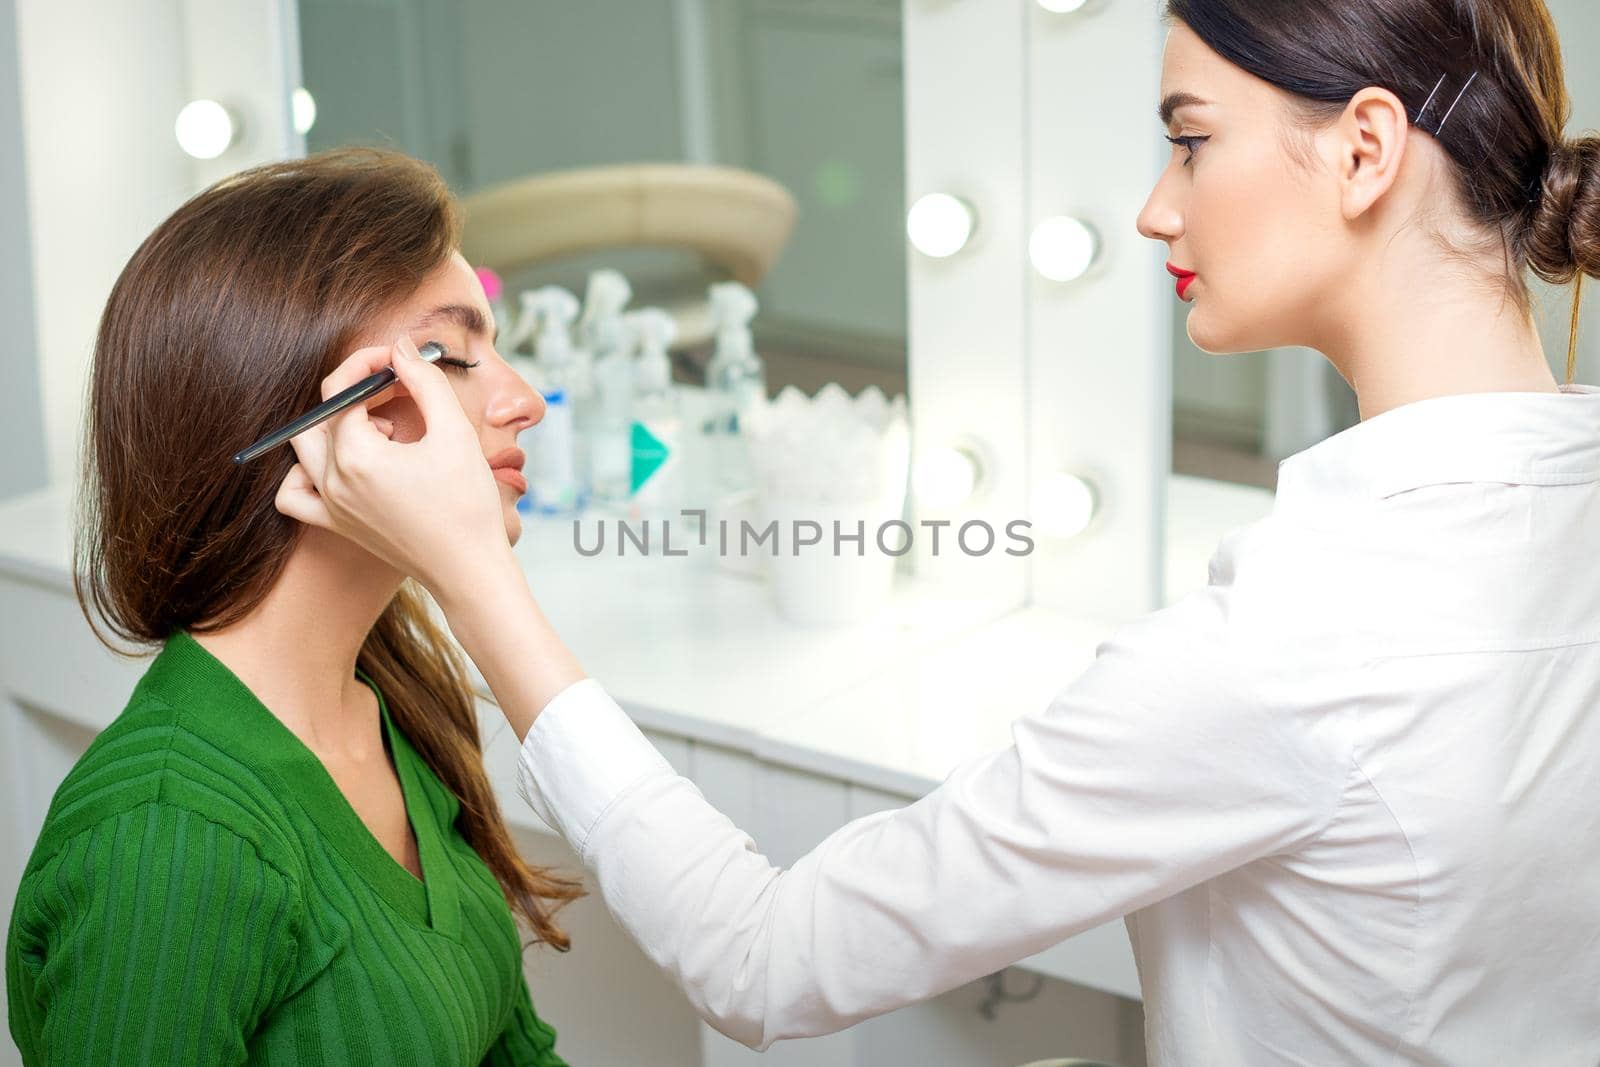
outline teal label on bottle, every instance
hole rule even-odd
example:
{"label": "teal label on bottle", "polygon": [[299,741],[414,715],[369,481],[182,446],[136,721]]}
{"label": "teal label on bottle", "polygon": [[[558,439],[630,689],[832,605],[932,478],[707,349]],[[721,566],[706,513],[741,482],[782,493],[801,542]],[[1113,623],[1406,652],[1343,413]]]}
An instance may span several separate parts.
{"label": "teal label on bottle", "polygon": [[635,492],[666,462],[670,449],[643,424],[635,420],[631,429],[631,443],[632,457],[630,493]]}

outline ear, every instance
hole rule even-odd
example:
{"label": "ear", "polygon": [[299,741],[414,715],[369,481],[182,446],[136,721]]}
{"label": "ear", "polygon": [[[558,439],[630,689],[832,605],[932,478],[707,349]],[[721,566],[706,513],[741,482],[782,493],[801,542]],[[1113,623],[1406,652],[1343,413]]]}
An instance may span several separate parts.
{"label": "ear", "polygon": [[1341,209],[1345,219],[1354,219],[1369,209],[1396,181],[1409,137],[1412,132],[1405,106],[1393,92],[1377,87],[1366,87],[1353,96],[1335,127],[1335,146],[1338,153],[1336,177],[1339,182]]}

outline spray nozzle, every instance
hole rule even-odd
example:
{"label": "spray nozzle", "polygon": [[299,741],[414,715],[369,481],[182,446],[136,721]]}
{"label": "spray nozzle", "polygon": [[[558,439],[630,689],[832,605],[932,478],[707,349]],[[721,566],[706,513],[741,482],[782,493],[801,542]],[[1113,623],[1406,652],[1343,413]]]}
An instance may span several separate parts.
{"label": "spray nozzle", "polygon": [[678,335],[677,323],[671,314],[660,308],[648,307],[621,316],[629,331],[637,340],[640,351],[637,369],[637,387],[642,391],[667,389],[671,376],[671,365],[667,352],[668,348]]}
{"label": "spray nozzle", "polygon": [[599,269],[589,275],[583,311],[578,327],[579,334],[586,346],[598,356],[627,342],[620,321],[622,311],[632,296],[631,288],[625,277],[615,269]]}
{"label": "spray nozzle", "polygon": [[753,348],[749,323],[758,309],[758,302],[751,290],[736,280],[712,284],[709,290],[710,315],[719,353],[725,357],[742,356]]}
{"label": "spray nozzle", "polygon": [[536,355],[541,362],[563,362],[571,358],[573,353],[571,326],[579,311],[578,299],[568,290],[559,286],[549,285],[522,294],[521,303],[524,315],[531,320],[537,332]]}

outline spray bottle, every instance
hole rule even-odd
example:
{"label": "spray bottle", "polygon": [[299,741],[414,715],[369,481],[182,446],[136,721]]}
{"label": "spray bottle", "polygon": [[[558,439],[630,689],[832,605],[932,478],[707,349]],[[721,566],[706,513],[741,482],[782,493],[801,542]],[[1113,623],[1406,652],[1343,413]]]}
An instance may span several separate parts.
{"label": "spray bottle", "polygon": [[751,407],[767,403],[764,363],[754,350],[750,324],[758,306],[754,293],[737,281],[714,283],[710,288],[710,313],[717,344],[706,371],[710,415],[700,428],[708,437],[707,443],[718,480],[725,489],[747,488],[751,481],[744,425],[749,420]]}
{"label": "spray bottle", "polygon": [[595,502],[614,509],[628,509],[631,490],[631,416],[634,367],[632,356],[634,341],[621,313],[632,293],[624,277],[616,271],[603,270],[590,274],[584,315],[579,327],[580,337],[593,356],[592,375],[595,395],[586,412],[580,412],[578,427],[583,453],[587,458],[587,479]]}
{"label": "spray bottle", "polygon": [[640,517],[666,519],[676,514],[682,505],[683,468],[680,450],[682,431],[681,399],[672,382],[668,348],[677,335],[676,322],[668,312],[652,306],[623,316],[638,341],[640,350],[635,370],[632,410],[631,445],[631,470],[635,501]]}
{"label": "spray bottle", "polygon": [[557,286],[547,286],[523,295],[524,310],[535,317],[538,329],[534,367],[538,387],[545,400],[546,410],[542,419],[529,433],[529,453],[526,469],[529,491],[518,506],[545,515],[571,515],[582,509],[587,498],[580,480],[576,452],[574,413],[574,380],[575,350],[569,329],[578,312],[578,300],[567,290]]}

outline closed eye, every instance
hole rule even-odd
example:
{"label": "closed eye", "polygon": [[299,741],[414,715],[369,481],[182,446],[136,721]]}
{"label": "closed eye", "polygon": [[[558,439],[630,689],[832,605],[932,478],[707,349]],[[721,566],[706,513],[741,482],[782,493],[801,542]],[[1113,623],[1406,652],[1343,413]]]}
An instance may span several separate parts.
{"label": "closed eye", "polygon": [[466,370],[477,366],[482,361],[476,361],[468,362],[455,358],[447,356],[442,356],[436,361],[440,364],[446,365],[457,369],[463,372]]}
{"label": "closed eye", "polygon": [[1167,141],[1175,145],[1181,145],[1189,154],[1185,161],[1185,166],[1193,158],[1197,145],[1209,138],[1208,137],[1187,135],[1178,137],[1164,136]]}

